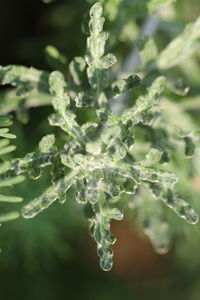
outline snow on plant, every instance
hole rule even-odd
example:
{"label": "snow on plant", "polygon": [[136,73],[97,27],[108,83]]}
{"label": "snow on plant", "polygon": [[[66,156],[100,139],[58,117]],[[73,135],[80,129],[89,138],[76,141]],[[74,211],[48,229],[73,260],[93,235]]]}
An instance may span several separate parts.
{"label": "snow on plant", "polygon": [[[195,47],[195,42],[199,38],[200,26],[199,18],[194,24],[190,24],[180,36],[174,40],[159,55],[153,40],[146,40],[141,49],[142,67],[148,69],[149,62],[153,63],[153,68],[159,68],[158,76],[152,80],[144,95],[139,96],[133,106],[126,109],[118,116],[112,110],[111,101],[120,95],[133,91],[141,85],[141,79],[139,75],[133,74],[126,78],[113,80],[109,75],[109,69],[116,63],[117,59],[113,54],[104,52],[108,34],[103,29],[104,21],[102,3],[96,2],[90,10],[89,33],[87,40],[87,48],[85,57],[75,57],[69,65],[69,71],[67,75],[59,71],[54,71],[50,73],[32,68],[11,65],[0,68],[0,85],[13,85],[18,97],[25,98],[40,94],[50,98],[55,112],[49,116],[49,125],[60,127],[68,137],[67,141],[62,148],[56,146],[56,136],[50,134],[42,138],[37,151],[29,153],[22,158],[13,159],[0,170],[1,182],[15,183],[17,177],[21,181],[21,174],[28,173],[32,179],[38,179],[42,174],[42,169],[48,166],[52,166],[52,184],[37,198],[33,200],[22,208],[21,216],[25,218],[32,218],[58,200],[63,204],[67,199],[67,191],[73,186],[76,190],[76,200],[81,205],[89,205],[92,211],[89,221],[89,231],[96,242],[101,268],[107,271],[112,268],[112,259],[113,255],[112,246],[115,240],[110,231],[110,223],[112,219],[122,220],[123,213],[120,207],[122,201],[133,201],[146,233],[159,253],[165,253],[170,245],[169,224],[165,217],[165,208],[163,203],[171,209],[181,218],[191,224],[198,223],[198,215],[190,205],[176,191],[177,176],[165,167],[170,161],[172,153],[184,147],[186,156],[190,157],[194,154],[196,139],[194,134],[171,124],[164,115],[160,99],[165,89],[169,88],[176,92],[175,86],[172,85],[161,71],[177,64],[191,54]],[[82,109],[89,108],[95,112],[95,121],[79,124],[76,117],[77,108]],[[66,61],[53,47],[49,47],[46,51],[63,71]],[[142,144],[137,134],[140,129],[148,136],[148,140]],[[137,149],[141,144],[143,148],[142,152],[146,152],[142,159],[138,158]],[[0,201],[13,200],[17,201],[22,199],[0,197]],[[0,135],[11,138],[6,131],[1,129]],[[152,1],[152,11],[157,1]]]}

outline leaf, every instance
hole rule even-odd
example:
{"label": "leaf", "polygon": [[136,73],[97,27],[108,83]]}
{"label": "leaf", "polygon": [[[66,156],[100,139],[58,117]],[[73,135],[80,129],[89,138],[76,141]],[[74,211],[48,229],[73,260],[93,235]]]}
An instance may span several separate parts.
{"label": "leaf", "polygon": [[0,174],[1,174],[9,170],[10,166],[10,162],[6,161],[4,161],[4,162],[0,164]]}
{"label": "leaf", "polygon": [[62,127],[60,128],[71,136],[78,138],[80,140],[82,140],[80,129],[80,127],[76,121],[75,120],[76,116],[75,115],[72,111],[69,110],[65,112],[66,113],[62,116],[61,116],[57,114],[53,114],[49,116],[49,122],[51,126],[57,126]]}
{"label": "leaf", "polygon": [[97,123],[91,122],[86,122],[88,123],[84,123],[81,127],[81,133],[83,136],[84,137],[91,139],[96,133],[96,132],[98,125]]}
{"label": "leaf", "polygon": [[84,204],[88,201],[87,200],[85,196],[85,190],[86,188],[85,183],[83,179],[77,179],[76,182],[76,201],[80,204]]}
{"label": "leaf", "polygon": [[14,212],[10,212],[5,214],[0,215],[0,223],[14,220],[20,217],[20,214],[18,212],[12,211]]}
{"label": "leaf", "polygon": [[112,83],[111,97],[116,97],[120,95],[128,92],[135,88],[136,88],[140,85],[141,81],[139,77],[136,75],[134,74],[125,79],[114,81],[116,82]]}
{"label": "leaf", "polygon": [[91,17],[89,24],[90,29],[90,33],[97,35],[101,32],[102,32],[103,28],[104,18],[102,17],[103,11],[103,10],[102,6],[100,2],[98,2],[94,4],[90,10],[90,19]]}
{"label": "leaf", "polygon": [[54,46],[48,45],[45,50],[46,54],[46,60],[50,67],[52,67],[52,69],[60,70],[62,72],[66,72],[67,70],[67,61],[66,57],[59,52]]}
{"label": "leaf", "polygon": [[43,153],[39,151],[28,153],[22,158],[17,158],[12,160],[9,164],[9,168],[5,168],[5,170],[1,172],[0,170],[0,173],[2,173],[1,177],[7,177],[20,174],[27,173],[32,176],[36,175],[36,178],[41,175],[41,169],[51,164],[54,157],[58,154],[57,150],[52,149],[52,150],[47,153]]}
{"label": "leaf", "polygon": [[105,192],[107,192],[110,196],[111,198],[115,198],[119,196],[122,192],[121,189],[119,182],[119,177],[118,173],[117,173],[115,168],[111,168],[110,166],[104,169],[104,171],[105,176],[104,180],[106,183],[105,187]]}
{"label": "leaf", "polygon": [[69,188],[71,187],[74,182],[74,174],[72,173],[68,175],[67,175],[63,178],[59,180],[58,181],[55,185],[53,185],[46,189],[46,191],[40,196],[32,201],[28,204],[22,208],[22,216],[25,218],[32,218],[36,216],[39,213],[46,209],[51,205],[58,199],[63,199],[63,197],[66,193]]}
{"label": "leaf", "polygon": [[110,221],[111,219],[122,220],[123,216],[119,210],[117,209],[110,209],[107,204],[107,201],[105,200],[103,194],[98,204],[95,204],[93,207],[95,215],[89,220],[90,222],[90,232],[97,244],[97,252],[100,258],[100,264],[101,268],[105,271],[109,271],[112,267],[113,261],[112,263],[113,252],[111,247],[115,242],[115,238],[111,235],[110,228]]}
{"label": "leaf", "polygon": [[54,144],[55,142],[55,138],[54,134],[51,134],[44,136],[39,143],[39,149],[42,153],[46,153],[50,151],[50,150]]}
{"label": "leaf", "polygon": [[70,73],[73,79],[73,81],[76,85],[80,86],[83,82],[84,78],[84,71],[86,67],[86,63],[84,59],[85,58],[80,57],[76,57],[70,62],[69,67]]}
{"label": "leaf", "polygon": [[190,158],[194,156],[195,152],[195,143],[197,140],[193,134],[194,133],[187,133],[182,130],[179,128],[177,129],[178,133],[177,131],[178,137],[179,137],[184,140],[185,146],[185,154],[187,158]]}
{"label": "leaf", "polygon": [[64,165],[62,163],[60,155],[59,154],[55,156],[54,156],[52,160],[51,173],[51,182],[54,184],[63,177],[64,177],[65,173],[64,171],[65,169]]}
{"label": "leaf", "polygon": [[8,187],[22,182],[26,179],[25,178],[24,176],[16,176],[18,177],[7,178],[3,180],[0,181],[0,187]]}
{"label": "leaf", "polygon": [[0,155],[3,155],[11,152],[15,150],[16,148],[16,146],[12,145],[5,147],[0,149]]}
{"label": "leaf", "polygon": [[195,148],[194,141],[192,137],[188,135],[189,136],[184,137],[185,143],[185,153],[187,157],[193,157],[193,156],[195,152]]}
{"label": "leaf", "polygon": [[85,58],[87,65],[88,65],[87,70],[87,75],[90,86],[91,85],[94,96],[94,100],[100,106],[106,105],[107,99],[104,91],[106,86],[107,80],[107,71],[116,61],[116,57],[112,54],[105,54],[105,45],[108,38],[108,34],[103,31],[103,27],[105,19],[102,15],[103,13],[103,9],[101,3],[97,1],[92,7],[90,11],[90,16],[89,27],[90,35],[87,39],[87,54]]}
{"label": "leaf", "polygon": [[105,69],[109,69],[112,65],[116,63],[117,61],[116,57],[112,54],[111,55],[110,53],[102,57],[100,64],[99,63],[99,68]]}
{"label": "leaf", "polygon": [[153,62],[154,64],[157,59],[158,54],[158,50],[157,47],[153,38],[150,38],[145,36],[143,39],[144,39],[142,49],[140,51],[140,57],[142,64],[143,68],[149,68]]}
{"label": "leaf", "polygon": [[93,97],[89,94],[85,92],[81,91],[83,92],[78,92],[77,96],[76,94],[74,101],[75,99],[76,106],[80,108],[85,107],[92,107],[94,103],[93,102]]}
{"label": "leaf", "polygon": [[149,166],[159,163],[162,157],[163,153],[163,151],[159,149],[155,148],[152,148],[148,154],[147,153],[146,157],[144,161],[142,161],[142,165],[147,166]]}
{"label": "leaf", "polygon": [[0,137],[2,137],[10,139],[14,139],[17,137],[15,135],[8,133],[9,129],[7,128],[0,128]]}
{"label": "leaf", "polygon": [[169,172],[159,171],[153,168],[140,166],[141,165],[133,165],[132,169],[133,175],[136,179],[138,177],[139,180],[152,182],[153,183],[159,183],[167,187],[171,187],[172,186],[178,182],[178,179],[175,174]]}
{"label": "leaf", "polygon": [[94,169],[86,178],[85,199],[86,197],[87,202],[93,204],[97,203],[100,199],[101,195],[101,183],[103,179],[103,173],[98,169]]}
{"label": "leaf", "polygon": [[115,144],[117,139],[119,139],[121,134],[121,130],[120,126],[116,125],[115,126],[111,126],[105,129],[104,130],[101,135],[101,139],[104,144],[105,142],[106,147],[108,148],[112,146],[114,145],[112,144]]}
{"label": "leaf", "polygon": [[161,76],[156,79],[148,89],[148,91],[147,95],[139,97],[136,102],[136,106],[131,109],[129,109],[122,114],[121,119],[123,123],[127,123],[127,121],[131,120],[133,126],[139,123],[147,124],[150,124],[152,120],[152,115],[150,114],[153,108],[157,106],[159,101],[158,97],[160,96],[164,89],[166,80],[163,76]]}
{"label": "leaf", "polygon": [[151,185],[151,189],[153,193],[156,198],[161,200],[169,207],[178,215],[189,223],[191,224],[195,224],[198,222],[199,218],[199,216],[195,211],[190,205],[189,203],[188,203],[178,195],[170,190],[170,189],[165,190],[167,191],[162,191],[162,189],[157,185]]}
{"label": "leaf", "polygon": [[14,196],[9,196],[1,195],[0,193],[0,202],[2,202],[15,203],[22,202],[23,200],[23,198]]}
{"label": "leaf", "polygon": [[7,126],[11,125],[12,116],[10,115],[0,115],[0,126],[2,127],[3,126]]}
{"label": "leaf", "polygon": [[56,112],[56,114],[54,114],[49,117],[49,121],[50,125],[54,126],[58,126],[60,127],[66,132],[70,135],[82,140],[80,129],[80,127],[75,120],[76,116],[72,111],[68,110],[67,109],[70,103],[70,99],[68,95],[65,91],[67,87],[65,80],[63,76],[60,72],[56,71],[55,71],[50,74],[49,78],[50,92],[53,97],[52,99],[52,103],[54,108]]}
{"label": "leaf", "polygon": [[60,115],[64,115],[65,112],[67,107],[69,106],[70,100],[68,95],[65,91],[67,87],[64,77],[60,72],[56,71],[55,71],[51,73],[49,77],[49,89],[52,96],[53,96],[52,101],[53,106],[56,112],[57,111]]}
{"label": "leaf", "polygon": [[200,37],[200,16],[195,22],[187,25],[184,30],[183,33],[169,43],[169,44],[159,55],[157,62],[159,68],[162,69],[167,69],[175,66],[183,61],[184,61],[192,55],[195,50],[196,42]]}
{"label": "leaf", "polygon": [[29,91],[36,90],[40,92],[49,94],[48,85],[48,73],[44,72],[45,71],[40,71],[34,68],[28,68],[23,66],[9,65],[5,67],[0,66],[0,84],[3,85],[9,84],[13,86],[19,86],[23,87],[26,91],[27,94],[27,86],[28,84],[28,89]]}
{"label": "leaf", "polygon": [[86,145],[86,151],[91,154],[95,156],[99,156],[102,152],[102,146],[100,142],[99,141],[97,142],[88,142]]}

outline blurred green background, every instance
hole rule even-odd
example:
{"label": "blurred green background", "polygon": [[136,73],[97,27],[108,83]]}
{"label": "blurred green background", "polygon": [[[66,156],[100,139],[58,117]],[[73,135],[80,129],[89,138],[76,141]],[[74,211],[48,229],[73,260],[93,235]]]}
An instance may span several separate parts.
{"label": "blurred green background", "polygon": [[[190,246],[182,248],[183,244],[189,243],[187,239],[183,238],[178,250],[173,249],[165,256],[156,255],[149,241],[139,233],[132,220],[133,216],[127,215],[124,222],[113,222],[112,230],[117,239],[114,249],[114,266],[112,271],[108,273],[103,272],[99,267],[95,244],[89,236],[83,209],[76,205],[74,199],[74,191],[70,190],[69,199],[63,206],[56,204],[33,220],[18,220],[1,226],[0,233],[0,246],[2,250],[0,257],[0,300],[38,300],[42,299],[55,300],[75,299],[79,300],[125,300],[143,300],[171,299],[200,300],[200,240],[199,228],[194,230],[199,232],[191,237]],[[82,30],[87,31],[83,23],[83,19],[88,20],[87,13],[90,4],[83,0],[56,0],[49,3],[33,0],[0,0],[0,36],[1,40],[0,55],[0,65],[19,64],[50,70],[46,62],[44,48],[50,44],[55,46],[70,60],[75,56],[84,55],[86,38]],[[148,1],[124,0],[124,9],[117,21],[108,10],[107,16],[106,29],[112,32],[109,47],[117,56],[120,64],[124,61],[132,48],[140,28],[147,18],[145,6]],[[48,107],[31,108],[29,114],[29,121],[26,125],[16,121],[11,130],[17,135],[16,143],[17,147],[15,155],[20,157],[36,148],[40,139],[44,135],[53,131],[58,133],[59,129],[50,128],[46,118],[52,109]],[[161,19],[156,36],[157,45],[161,48],[180,32],[186,23],[195,20],[200,14],[200,0],[178,0],[171,11],[167,8],[163,12],[165,20]],[[49,184],[49,172],[47,168],[41,180],[37,181],[28,180],[27,184],[17,186],[13,192],[22,195],[26,201],[33,199]],[[191,82],[198,80],[195,71],[190,71]],[[194,118],[198,121],[199,115],[194,114]]]}

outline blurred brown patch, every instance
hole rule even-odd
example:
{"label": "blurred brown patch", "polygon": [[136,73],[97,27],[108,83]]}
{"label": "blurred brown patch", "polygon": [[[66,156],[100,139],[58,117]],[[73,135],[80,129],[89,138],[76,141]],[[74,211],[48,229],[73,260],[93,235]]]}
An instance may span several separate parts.
{"label": "blurred brown patch", "polygon": [[[140,236],[136,229],[136,226],[125,221],[119,222],[113,220],[111,228],[112,234],[118,239],[113,247],[114,253],[114,258],[113,256],[114,263],[112,271],[113,274],[129,278],[135,277],[138,278],[148,278],[152,276],[160,275],[163,270],[163,264],[168,257],[156,254],[153,249],[151,244],[147,238]],[[92,239],[88,236],[84,239],[83,248],[83,259],[87,264],[92,264],[96,271],[99,269],[99,261],[98,257],[96,253],[96,245]]]}
{"label": "blurred brown patch", "polygon": [[113,222],[112,227],[112,233],[116,236],[117,240],[113,248],[114,252],[114,261],[113,272],[124,275],[140,277],[147,277],[160,272],[163,258],[159,255],[155,253],[148,239],[139,235],[134,225],[132,225],[127,222]]}

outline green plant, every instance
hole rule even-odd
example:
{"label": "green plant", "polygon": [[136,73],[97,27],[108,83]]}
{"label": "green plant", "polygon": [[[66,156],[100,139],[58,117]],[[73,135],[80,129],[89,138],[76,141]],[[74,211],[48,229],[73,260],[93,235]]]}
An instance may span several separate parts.
{"label": "green plant", "polygon": [[[8,140],[16,138],[16,136],[10,133],[9,134],[9,130],[6,126],[10,126],[12,123],[12,117],[8,115],[3,115],[1,116],[0,117],[0,137],[2,138],[0,142],[0,155],[3,156],[15,150],[16,147],[13,145],[9,145],[10,141]],[[14,185],[23,181],[24,180],[24,176],[16,176],[11,178],[9,177],[3,176],[1,180],[0,185],[1,188],[10,187]],[[21,215],[16,211],[12,211],[14,212],[5,213],[0,215],[0,222],[4,222],[12,220],[17,218]],[[21,202],[23,200],[21,197],[11,196],[4,195],[0,194],[0,202],[15,203]],[[0,166],[0,174],[3,174],[9,170],[10,166],[10,162],[2,160]]]}
{"label": "green plant", "polygon": [[[54,134],[45,135],[40,142],[38,150],[28,154],[23,157],[10,160],[9,165],[3,168],[0,177],[9,181],[21,180],[20,174],[28,173],[32,179],[38,179],[42,174],[42,169],[51,165],[51,185],[40,196],[24,206],[21,213],[23,218],[32,218],[58,200],[63,204],[67,199],[67,191],[73,186],[76,191],[76,199],[79,204],[87,206],[90,232],[96,242],[101,268],[107,271],[112,268],[112,246],[115,240],[110,231],[110,223],[112,219],[119,220],[123,218],[122,209],[126,210],[134,205],[137,217],[156,250],[160,253],[166,253],[170,246],[171,240],[170,223],[165,205],[169,207],[178,215],[189,223],[194,224],[198,223],[198,215],[188,202],[182,198],[176,185],[178,178],[174,173],[180,158],[186,157],[191,158],[195,153],[195,146],[198,142],[197,126],[180,105],[169,101],[171,93],[184,97],[189,89],[177,85],[166,69],[175,66],[195,52],[196,42],[200,35],[200,19],[186,27],[183,33],[172,41],[160,54],[153,39],[145,38],[140,42],[141,65],[138,69],[139,76],[134,74],[119,80],[113,71],[112,75],[109,70],[117,61],[114,55],[105,53],[105,46],[108,35],[103,30],[104,21],[102,5],[98,2],[90,9],[89,36],[87,40],[87,52],[85,57],[75,57],[70,63],[66,72],[66,59],[53,47],[47,47],[48,60],[53,69],[56,65],[58,70],[51,73],[21,66],[8,66],[0,68],[0,85],[11,85],[15,88],[3,95],[3,99],[6,113],[20,106],[20,111],[26,111],[29,106],[52,104],[55,113],[49,116],[49,125],[61,128],[66,135],[62,144],[56,144],[57,138]],[[132,98],[131,106],[120,112],[114,112],[113,103],[119,95],[128,93]],[[154,11],[160,3],[152,0],[149,4],[149,9]],[[15,104],[5,102],[15,97]],[[195,175],[194,169],[191,176]],[[79,118],[82,113],[83,119]]]}

